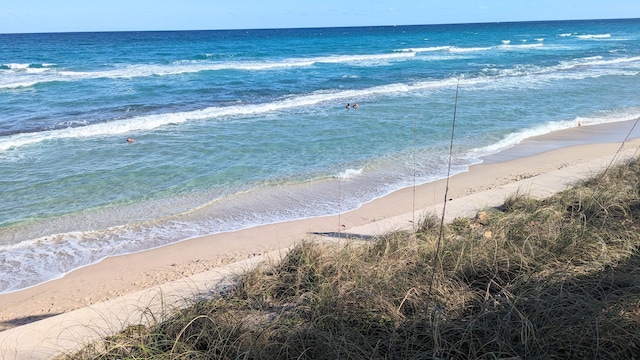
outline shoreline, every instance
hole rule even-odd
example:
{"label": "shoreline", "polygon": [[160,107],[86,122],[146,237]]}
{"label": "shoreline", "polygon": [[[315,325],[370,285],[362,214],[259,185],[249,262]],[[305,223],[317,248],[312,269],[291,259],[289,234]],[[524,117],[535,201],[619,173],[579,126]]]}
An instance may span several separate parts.
{"label": "shoreline", "polygon": [[[357,209],[337,215],[317,217],[259,226],[241,230],[195,238],[133,254],[115,256],[71,272],[60,278],[7,294],[0,294],[0,331],[71,311],[206,271],[225,265],[289,247],[309,237],[311,233],[339,232],[403,214],[414,212],[414,221],[418,221],[423,214],[422,209],[442,202],[447,184],[446,178],[414,187],[402,189],[367,203]],[[559,131],[527,140],[520,145],[488,158],[485,163],[473,165],[465,172],[454,175],[449,180],[448,198],[455,199],[541,174],[584,161],[616,153],[635,121],[589,126]],[[640,145],[639,138],[627,142],[625,148]],[[556,148],[549,149],[539,144],[555,144]],[[607,140],[610,142],[594,142],[594,140]],[[584,143],[575,144],[576,138]],[[617,135],[620,142],[613,142]],[[640,137],[635,131],[632,137]]]}
{"label": "shoreline", "polygon": [[[3,285],[5,290],[0,292],[0,296],[21,291],[59,279],[84,267],[95,265],[109,257],[124,256],[194,239],[222,233],[242,231],[253,227],[328,216],[347,213],[379,198],[387,196],[404,188],[386,189],[387,194],[375,193],[376,188],[349,182],[342,186],[342,197],[339,193],[339,183],[328,183],[313,181],[294,185],[292,190],[284,192],[276,190],[252,190],[250,195],[240,193],[232,196],[233,200],[212,201],[218,203],[208,215],[202,213],[194,219],[184,217],[178,212],[161,222],[162,216],[154,220],[106,225],[101,222],[112,217],[107,214],[99,212],[86,218],[72,214],[63,216],[65,224],[82,224],[87,222],[97,226],[95,232],[87,227],[58,229],[56,223],[45,225],[47,232],[27,237],[29,230],[22,233],[22,228],[14,229],[16,238],[11,239],[11,230],[6,233],[10,242],[23,238],[22,244],[32,244],[21,248],[13,255],[27,260],[19,266],[11,268],[8,263],[3,264],[8,276]],[[472,166],[481,163],[492,163],[515,159],[571,145],[612,141],[619,141],[634,120],[570,128],[527,139],[515,146],[494,154],[479,157],[475,156],[462,168],[456,168],[454,173],[465,172]],[[340,202],[327,206],[312,200],[312,196],[335,201],[337,196],[341,197],[342,204],[349,204],[341,208]],[[74,239],[76,231],[86,231],[87,240],[80,240],[86,236],[80,234],[77,239],[84,244],[77,243]],[[272,200],[279,197],[294,199],[284,205]],[[139,231],[140,236],[127,236],[125,231],[117,228],[132,228],[131,234]],[[117,251],[109,251],[111,239],[117,239]],[[69,256],[57,250],[62,243],[70,252]],[[373,190],[372,198],[360,197],[357,192],[368,193]],[[397,182],[405,182],[402,186],[410,187],[406,174]],[[319,186],[315,189],[323,196],[307,191],[309,186]],[[185,225],[173,227],[170,222],[181,223],[184,219]],[[437,179],[431,171],[422,174]],[[256,210],[257,216],[251,220],[251,210]],[[640,138],[640,126],[633,135]],[[197,206],[186,213],[198,213]],[[147,210],[153,211],[153,206],[146,204]],[[445,176],[441,168],[437,176]],[[78,257],[74,260],[64,258],[68,256]],[[565,131],[570,131],[570,136],[562,135]],[[236,224],[235,219],[247,220]],[[288,210],[280,213],[283,205]],[[303,216],[292,219],[296,213]],[[4,257],[11,256],[10,250]],[[135,239],[145,239],[144,243]],[[305,197],[300,189],[307,193]]]}

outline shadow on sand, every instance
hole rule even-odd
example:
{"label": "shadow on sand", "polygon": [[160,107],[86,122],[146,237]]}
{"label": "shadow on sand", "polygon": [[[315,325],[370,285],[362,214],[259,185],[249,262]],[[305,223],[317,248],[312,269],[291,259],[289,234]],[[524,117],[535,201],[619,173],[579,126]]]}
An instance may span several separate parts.
{"label": "shadow on sand", "polygon": [[343,239],[351,239],[367,241],[373,241],[378,237],[369,235],[355,234],[344,232],[311,232],[310,234],[314,235],[334,238]]}
{"label": "shadow on sand", "polygon": [[0,322],[0,332],[8,330],[12,328],[24,325],[35,322],[52,317],[62,314],[60,313],[50,313],[48,314],[22,317]]}

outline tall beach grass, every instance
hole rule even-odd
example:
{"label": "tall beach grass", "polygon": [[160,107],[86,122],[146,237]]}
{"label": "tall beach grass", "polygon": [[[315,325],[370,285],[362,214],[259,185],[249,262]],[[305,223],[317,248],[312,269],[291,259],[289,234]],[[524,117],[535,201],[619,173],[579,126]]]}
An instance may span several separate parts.
{"label": "tall beach grass", "polygon": [[640,162],[635,159],[546,199],[538,200],[523,194],[512,194],[501,207],[480,211],[474,219],[459,218],[441,228],[440,221],[427,213],[416,232],[394,232],[370,241],[320,242],[302,241],[279,262],[265,263],[243,274],[231,289],[222,295],[167,314],[159,314],[152,325],[131,327],[64,359],[486,359],[507,358],[540,359],[640,359]]}

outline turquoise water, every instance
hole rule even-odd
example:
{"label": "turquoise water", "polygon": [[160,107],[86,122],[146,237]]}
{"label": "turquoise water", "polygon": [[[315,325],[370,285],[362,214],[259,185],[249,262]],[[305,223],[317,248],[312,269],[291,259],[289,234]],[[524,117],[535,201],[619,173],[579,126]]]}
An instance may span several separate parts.
{"label": "turquoise water", "polygon": [[[0,34],[0,293],[14,291],[46,281],[109,256],[141,251],[194,237],[276,222],[339,213],[411,184],[431,181],[445,177],[456,93],[459,89],[453,156],[453,172],[461,172],[484,157],[508,149],[527,138],[570,127],[636,119],[640,113],[640,20],[590,21],[273,30],[31,34]],[[358,102],[359,109],[346,109],[345,104]]]}

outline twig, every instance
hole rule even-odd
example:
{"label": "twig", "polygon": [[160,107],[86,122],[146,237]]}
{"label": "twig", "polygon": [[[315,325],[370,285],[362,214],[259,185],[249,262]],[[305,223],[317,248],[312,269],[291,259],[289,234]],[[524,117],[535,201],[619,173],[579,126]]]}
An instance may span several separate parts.
{"label": "twig", "polygon": [[431,295],[433,284],[435,277],[435,271],[442,241],[444,234],[444,222],[447,202],[450,176],[452,159],[453,145],[455,130],[455,124],[457,111],[457,107],[459,88],[459,77],[458,79],[456,89],[452,127],[451,135],[450,139],[449,156],[445,190],[444,197],[444,201],[441,219],[439,234],[436,247],[436,251],[433,259],[432,276],[431,283],[429,287],[429,296],[431,299]]}

